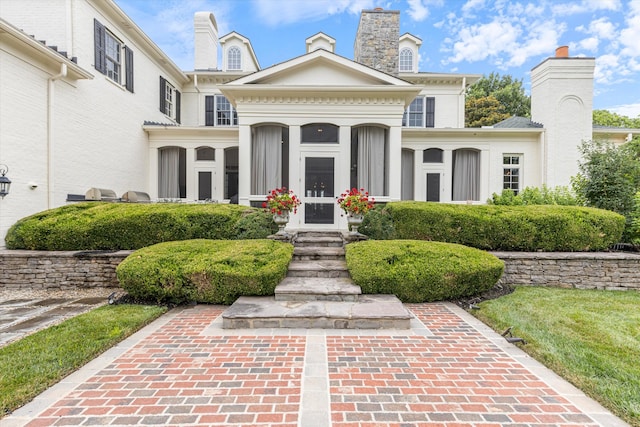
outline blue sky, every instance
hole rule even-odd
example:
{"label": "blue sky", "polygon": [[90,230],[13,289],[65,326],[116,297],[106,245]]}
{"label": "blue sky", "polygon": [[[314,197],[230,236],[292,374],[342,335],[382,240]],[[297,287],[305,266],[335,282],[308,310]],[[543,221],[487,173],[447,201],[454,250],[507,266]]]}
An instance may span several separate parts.
{"label": "blue sky", "polygon": [[353,43],[361,10],[378,7],[400,11],[400,34],[408,32],[422,39],[423,43],[420,52],[420,71],[488,74],[492,71],[522,79],[528,92],[530,86],[529,71],[547,57],[553,56],[557,46],[568,45],[571,56],[596,57],[594,109],[605,109],[634,118],[640,116],[640,0],[535,0],[527,1],[505,0],[114,0],[143,30],[184,71],[193,70],[193,16],[196,11],[209,11],[215,14],[220,36],[235,31],[250,39],[261,66],[265,68],[305,53],[305,39],[321,31],[336,39],[336,54],[353,59]]}

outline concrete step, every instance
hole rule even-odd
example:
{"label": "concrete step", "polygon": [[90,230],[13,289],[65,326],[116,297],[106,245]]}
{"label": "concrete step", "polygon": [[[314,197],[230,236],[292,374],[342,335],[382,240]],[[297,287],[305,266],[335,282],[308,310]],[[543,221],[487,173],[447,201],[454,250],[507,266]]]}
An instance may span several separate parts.
{"label": "concrete step", "polygon": [[308,247],[294,247],[293,260],[340,260],[344,259],[345,253],[345,249],[342,247]]}
{"label": "concrete step", "polygon": [[307,277],[286,277],[275,289],[275,301],[357,301],[362,292],[360,287],[354,284],[350,278],[329,278]]}
{"label": "concrete step", "polygon": [[343,247],[344,243],[341,236],[324,236],[308,237],[297,235],[294,240],[293,243],[295,247]]}
{"label": "concrete step", "polygon": [[276,301],[274,297],[241,297],[222,314],[223,320],[223,328],[232,329],[257,328],[302,328],[309,329],[313,328],[330,329],[409,329],[412,316],[409,312],[394,295],[362,295],[358,302],[314,301]]}
{"label": "concrete step", "polygon": [[312,260],[298,261],[294,260],[289,263],[287,277],[303,277],[344,278],[348,278],[350,277],[345,260]]}

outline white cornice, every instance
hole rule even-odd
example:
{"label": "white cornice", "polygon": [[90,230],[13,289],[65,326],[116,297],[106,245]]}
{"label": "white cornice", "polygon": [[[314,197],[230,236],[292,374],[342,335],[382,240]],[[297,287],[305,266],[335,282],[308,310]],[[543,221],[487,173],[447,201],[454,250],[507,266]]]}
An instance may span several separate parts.
{"label": "white cornice", "polygon": [[457,134],[467,136],[465,137],[498,135],[507,135],[511,134],[516,135],[539,135],[545,132],[545,128],[413,128],[403,127],[402,130],[403,135],[420,136],[436,136],[440,135],[445,136],[449,136]]}
{"label": "white cornice", "polygon": [[[35,56],[40,57],[44,62],[48,63],[52,66],[57,67],[58,65],[65,64],[67,68],[67,76],[73,79],[93,79],[93,75],[66,57],[29,36],[6,21],[0,18],[0,37],[4,34],[11,37],[19,46],[27,46]],[[59,71],[56,68],[56,73]]]}

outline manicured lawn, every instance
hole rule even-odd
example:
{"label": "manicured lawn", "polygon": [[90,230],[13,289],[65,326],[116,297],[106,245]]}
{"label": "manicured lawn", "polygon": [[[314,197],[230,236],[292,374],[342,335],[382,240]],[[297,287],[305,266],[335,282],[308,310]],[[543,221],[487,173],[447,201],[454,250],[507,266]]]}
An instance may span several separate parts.
{"label": "manicured lawn", "polygon": [[109,305],[101,307],[79,316],[67,320],[60,324],[35,333],[0,349],[0,417],[27,403],[40,393],[94,358],[166,312],[165,307],[136,305]]}
{"label": "manicured lawn", "polygon": [[493,300],[483,302],[473,314],[500,333],[510,326],[514,335],[525,339],[528,343],[521,348],[626,421],[634,426],[640,426],[640,292],[622,292],[530,287],[518,287],[512,294]]}

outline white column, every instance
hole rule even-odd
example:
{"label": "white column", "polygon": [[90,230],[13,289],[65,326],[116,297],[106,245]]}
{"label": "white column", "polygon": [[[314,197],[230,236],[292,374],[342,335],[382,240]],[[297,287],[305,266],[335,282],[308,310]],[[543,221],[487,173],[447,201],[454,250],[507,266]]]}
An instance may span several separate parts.
{"label": "white column", "polygon": [[239,157],[238,162],[239,162],[238,169],[239,176],[238,181],[238,203],[241,205],[249,205],[250,186],[251,174],[251,127],[248,125],[239,125],[239,148],[238,153]]}
{"label": "white column", "polygon": [[224,148],[215,148],[215,167],[214,171],[215,175],[214,182],[215,186],[214,191],[212,195],[213,198],[220,201],[224,199],[224,175],[225,177]]}
{"label": "white column", "polygon": [[186,148],[186,169],[185,173],[186,177],[186,200],[192,201],[193,200],[197,200],[197,190],[196,188],[198,179],[197,178],[197,173],[195,167],[195,148]]}
{"label": "white column", "polygon": [[401,177],[402,163],[401,159],[402,149],[401,143],[402,139],[402,130],[401,126],[392,126],[389,130],[389,170],[388,174],[389,182],[389,196],[392,202],[401,200]]}
{"label": "white column", "polygon": [[158,199],[158,178],[159,180],[158,172],[159,174],[158,167],[159,157],[158,148],[152,146],[149,150],[149,184],[148,186],[149,190],[149,194],[152,199]]}
{"label": "white column", "polygon": [[[289,164],[285,166],[289,168],[289,181],[288,188],[294,191],[299,198],[303,196],[302,180],[301,173],[303,173],[303,166],[301,162],[300,146],[301,132],[299,125],[293,125],[288,127],[289,131]],[[296,228],[303,224],[304,206],[299,206],[297,214],[290,216],[289,227]]]}

